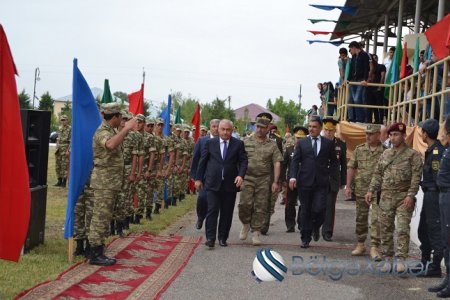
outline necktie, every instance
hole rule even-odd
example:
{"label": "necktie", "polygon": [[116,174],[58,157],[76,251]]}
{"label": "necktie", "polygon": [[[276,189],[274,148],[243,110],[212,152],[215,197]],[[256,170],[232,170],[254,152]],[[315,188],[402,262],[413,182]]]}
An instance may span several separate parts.
{"label": "necktie", "polygon": [[225,160],[227,153],[227,141],[223,141],[223,146],[224,144],[223,149],[223,154],[222,156],[224,160]]}
{"label": "necktie", "polygon": [[318,138],[316,137],[317,138],[313,138],[313,149],[314,157],[317,157],[317,142]]}

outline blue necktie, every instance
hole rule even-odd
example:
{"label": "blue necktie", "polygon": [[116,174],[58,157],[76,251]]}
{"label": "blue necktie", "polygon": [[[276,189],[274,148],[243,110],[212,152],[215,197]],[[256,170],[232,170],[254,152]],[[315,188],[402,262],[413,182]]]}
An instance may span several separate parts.
{"label": "blue necktie", "polygon": [[313,143],[313,149],[314,157],[317,157],[317,142],[318,138],[317,137],[312,139],[314,140]]}
{"label": "blue necktie", "polygon": [[227,153],[227,141],[223,141],[224,146],[223,149],[223,160],[225,160]]}

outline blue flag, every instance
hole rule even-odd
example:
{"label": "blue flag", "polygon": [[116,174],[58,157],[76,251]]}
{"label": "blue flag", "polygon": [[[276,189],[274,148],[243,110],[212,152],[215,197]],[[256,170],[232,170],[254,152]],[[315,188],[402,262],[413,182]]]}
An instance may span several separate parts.
{"label": "blue flag", "polygon": [[168,104],[165,109],[161,112],[160,116],[164,121],[163,135],[166,136],[170,136],[171,132],[170,131],[170,117],[171,107],[172,97],[170,94],[168,97]]}
{"label": "blue flag", "polygon": [[73,62],[73,87],[72,102],[72,126],[71,141],[70,164],[70,175],[65,227],[64,238],[69,238],[73,236],[73,229],[74,209],[79,196],[83,190],[93,166],[93,157],[92,140],[95,132],[101,123],[101,117],[94,97],[85,79],[77,66],[77,59],[75,58]]}

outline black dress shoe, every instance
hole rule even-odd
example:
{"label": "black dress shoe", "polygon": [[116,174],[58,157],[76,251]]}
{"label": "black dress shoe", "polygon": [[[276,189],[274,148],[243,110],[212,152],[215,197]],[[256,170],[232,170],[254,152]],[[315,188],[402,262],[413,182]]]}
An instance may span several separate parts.
{"label": "black dress shoe", "polygon": [[329,234],[325,234],[324,236],[323,234],[323,239],[328,242],[331,242],[332,240],[332,236]]}
{"label": "black dress shoe", "polygon": [[226,241],[227,240],[219,240],[219,245],[222,247],[227,247],[228,245]]}
{"label": "black dress shoe", "polygon": [[209,247],[210,248],[214,248],[215,244],[215,241],[213,240],[207,240],[205,243],[205,245]]}
{"label": "black dress shoe", "polygon": [[311,247],[309,245],[309,242],[302,242],[301,244],[301,248],[305,248],[304,249]]}
{"label": "black dress shoe", "polygon": [[285,231],[288,233],[290,233],[295,232],[295,228],[290,228]]}
{"label": "black dress shoe", "polygon": [[318,229],[313,229],[312,236],[314,241],[318,241],[320,238],[319,229],[317,228]]}
{"label": "black dress shoe", "polygon": [[198,231],[199,230],[202,228],[203,222],[201,221],[197,221],[195,227]]}

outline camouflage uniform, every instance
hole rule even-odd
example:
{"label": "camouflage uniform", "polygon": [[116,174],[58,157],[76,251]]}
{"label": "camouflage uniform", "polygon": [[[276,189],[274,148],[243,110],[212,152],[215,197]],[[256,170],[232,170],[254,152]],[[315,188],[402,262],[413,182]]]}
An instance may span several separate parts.
{"label": "camouflage uniform", "polygon": [[69,163],[69,158],[66,153],[70,146],[71,136],[71,126],[60,126],[58,132],[58,139],[56,147],[55,156],[55,166],[57,178],[65,179],[67,178]]}
{"label": "camouflage uniform", "polygon": [[165,175],[163,173],[161,178],[156,178],[157,173],[160,168],[163,172],[163,167],[160,163],[161,156],[165,156],[165,142],[163,137],[155,136],[154,140],[155,144],[155,150],[154,148],[155,154],[154,167],[151,171],[153,180],[151,180],[151,189],[154,191],[151,197],[154,200],[155,204],[161,206],[163,200],[164,186],[165,181],[163,176]]}
{"label": "camouflage uniform", "polygon": [[94,195],[88,179],[88,183],[85,186],[84,190],[80,195],[75,206],[74,213],[74,233],[73,238],[76,240],[86,240],[89,233],[89,229],[92,217]]}
{"label": "camouflage uniform", "polygon": [[[174,165],[176,166],[172,174],[171,187],[171,191],[170,195],[172,199],[171,203],[176,206],[176,200],[182,192],[182,174],[179,173],[182,167],[184,154],[185,150],[185,144],[183,139],[172,133],[172,137],[174,145],[175,157],[175,161]],[[178,124],[176,128],[179,128],[180,125]]]}
{"label": "camouflage uniform", "polygon": [[[370,206],[365,201],[365,194],[372,178],[372,176],[380,157],[386,148],[381,144],[373,151],[371,151],[368,144],[364,143],[357,146],[354,151],[350,160],[346,166],[357,171],[353,182],[355,187],[352,189],[356,196],[356,227],[355,231],[358,243],[365,243],[368,232],[368,224],[369,210]],[[378,202],[379,198],[375,194],[371,205],[370,230],[371,244],[370,242],[371,247],[379,247],[380,243],[379,209]]]}
{"label": "camouflage uniform", "polygon": [[164,151],[164,160],[162,184],[162,195],[164,199],[164,190],[167,189],[166,191],[167,193],[165,201],[166,207],[171,204],[171,198],[173,194],[174,183],[173,168],[169,171],[170,174],[168,178],[164,177],[169,167],[170,157],[171,154],[175,154],[175,149],[176,145],[173,136],[163,137],[164,145],[163,143]]}
{"label": "camouflage uniform", "polygon": [[413,199],[418,191],[421,178],[422,168],[422,162],[420,154],[406,145],[402,149],[398,150],[393,148],[385,150],[381,156],[375,169],[369,188],[369,192],[376,192],[381,190],[381,197],[379,205],[379,215],[381,248],[382,254],[386,257],[392,257],[394,254],[394,245],[393,236],[395,228],[395,219],[397,216],[397,232],[398,242],[396,256],[402,259],[408,258],[410,235],[410,223],[413,210],[406,209],[403,201],[408,196]]}
{"label": "camouflage uniform", "polygon": [[189,176],[192,157],[195,145],[195,144],[192,138],[188,137],[187,139],[184,139],[185,143],[185,153],[184,151],[185,159],[185,171],[183,174],[182,183],[183,181],[183,187],[182,193],[183,197],[184,195],[188,189]]}
{"label": "camouflage uniform", "polygon": [[[143,156],[142,168],[141,179],[136,184],[136,190],[137,198],[138,202],[134,212],[136,216],[137,215],[141,217],[144,213],[144,210],[147,202],[152,202],[149,199],[149,183],[144,176],[145,172],[148,168],[148,162],[150,153],[150,149],[154,143],[154,140],[152,135],[144,131],[143,133],[138,133],[141,137],[142,142],[139,153],[140,156]],[[151,210],[152,205],[149,206]]]}
{"label": "camouflage uniform", "polygon": [[116,132],[105,119],[95,133],[93,139],[93,148],[94,166],[91,178],[91,186],[94,192],[94,202],[93,213],[88,236],[89,241],[92,247],[98,247],[104,245],[106,237],[109,235],[109,226],[112,219],[113,211],[117,195],[121,188],[123,176],[123,168],[124,164],[122,146],[120,145],[116,148],[112,150],[106,149],[106,142],[114,136]]}
{"label": "camouflage uniform", "polygon": [[245,149],[248,155],[248,168],[246,174],[245,180],[241,188],[241,192],[239,206],[239,218],[243,224],[250,224],[250,228],[254,231],[260,231],[266,221],[268,214],[270,217],[270,202],[272,194],[271,189],[273,178],[273,163],[283,161],[282,155],[275,142],[269,139],[263,141],[259,141],[253,136],[244,140]]}

